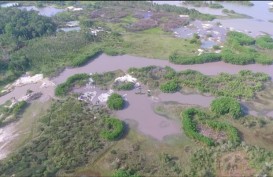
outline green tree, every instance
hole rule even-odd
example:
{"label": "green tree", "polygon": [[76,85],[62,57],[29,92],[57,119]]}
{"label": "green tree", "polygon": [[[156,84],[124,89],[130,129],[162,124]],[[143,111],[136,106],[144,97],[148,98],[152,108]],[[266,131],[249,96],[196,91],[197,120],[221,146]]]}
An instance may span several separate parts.
{"label": "green tree", "polygon": [[107,104],[109,108],[115,110],[119,110],[123,109],[124,105],[124,101],[121,95],[117,94],[118,93],[114,93],[110,95],[107,101]]}

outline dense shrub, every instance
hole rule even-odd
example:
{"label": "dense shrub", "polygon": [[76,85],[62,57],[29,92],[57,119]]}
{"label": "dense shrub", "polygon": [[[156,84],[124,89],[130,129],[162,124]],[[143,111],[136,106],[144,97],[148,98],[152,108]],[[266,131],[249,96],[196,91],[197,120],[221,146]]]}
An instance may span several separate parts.
{"label": "dense shrub", "polygon": [[210,8],[219,9],[224,8],[221,4],[215,3],[213,3],[209,5]]}
{"label": "dense shrub", "polygon": [[257,47],[258,46],[262,48],[271,49],[273,49],[273,39],[268,35],[263,35],[265,36],[258,37],[256,40]]}
{"label": "dense shrub", "polygon": [[104,127],[100,134],[101,134],[102,137],[108,140],[114,140],[121,136],[124,130],[124,126],[122,121],[118,119],[114,118],[106,118],[104,122]]}
{"label": "dense shrub", "polygon": [[222,115],[229,114],[234,118],[238,118],[242,115],[242,111],[240,103],[233,98],[227,97],[221,97],[212,101],[211,106],[211,110],[217,114]]}
{"label": "dense shrub", "polygon": [[134,89],[135,84],[132,82],[120,82],[122,83],[118,82],[120,83],[115,83],[114,87],[112,88],[119,90],[130,90]]}
{"label": "dense shrub", "polygon": [[13,109],[11,109],[13,114],[17,116],[22,110],[26,107],[27,103],[26,101],[21,101],[17,103],[11,108]]}
{"label": "dense shrub", "polygon": [[198,56],[191,56],[179,55],[179,54],[175,52],[169,57],[169,61],[176,64],[198,64],[202,63],[211,62],[220,61],[221,59],[221,54],[213,53],[204,53]]}
{"label": "dense shrub", "polygon": [[225,131],[227,134],[229,140],[234,143],[239,143],[240,141],[240,137],[238,133],[237,129],[230,125],[229,124],[217,121],[209,120],[211,121],[206,121],[206,124],[213,129],[219,131]]}
{"label": "dense shrub", "polygon": [[118,169],[120,170],[116,170],[111,177],[141,177],[135,173],[134,173],[130,170],[126,170]]}
{"label": "dense shrub", "polygon": [[211,21],[211,20],[215,19],[215,16],[213,15],[200,13],[200,12],[194,9],[190,9],[183,7],[173,5],[165,4],[162,5],[154,4],[154,7],[157,9],[162,10],[168,12],[173,12],[173,13],[189,15],[190,17],[194,19],[207,20]]}
{"label": "dense shrub", "polygon": [[182,112],[182,122],[184,131],[187,136],[188,136],[204,143],[207,145],[211,146],[215,144],[214,140],[199,133],[197,129],[197,122],[204,123],[209,127],[215,130],[216,131],[224,131],[227,135],[229,140],[233,143],[238,143],[240,142],[240,138],[237,129],[232,126],[229,124],[213,120],[213,119],[208,118],[207,114],[195,108],[190,108]]}
{"label": "dense shrub", "polygon": [[101,49],[97,48],[95,48],[90,51],[88,51],[84,53],[82,53],[75,58],[73,60],[71,64],[72,66],[77,67],[81,66],[85,64],[92,59],[94,59],[96,57],[102,52]]}
{"label": "dense shrub", "polygon": [[30,39],[44,35],[48,35],[53,33],[55,32],[57,27],[55,23],[48,17],[43,17],[45,16],[38,15],[38,13],[34,11],[29,11],[21,10],[14,8],[0,8],[0,17],[1,15],[0,24],[0,34],[4,34],[12,36],[19,40],[25,40]]}
{"label": "dense shrub", "polygon": [[55,90],[55,95],[58,96],[65,96],[70,91],[73,86],[77,84],[82,85],[87,82],[90,77],[90,75],[83,73],[81,74],[76,74],[72,76],[71,76],[66,80],[67,81],[63,83],[58,85]]}
{"label": "dense shrub", "polygon": [[223,61],[224,61],[228,63],[244,65],[248,64],[255,63],[255,60],[257,56],[258,56],[256,51],[253,49],[251,49],[245,48],[244,51],[237,53],[232,49],[231,49],[228,47],[224,47],[224,48],[221,53]]}
{"label": "dense shrub", "polygon": [[258,72],[255,73],[251,71],[245,70],[240,71],[239,74],[235,74],[221,73],[217,75],[213,76],[208,76],[201,73],[197,71],[191,70],[187,70],[176,72],[171,68],[162,68],[154,66],[149,66],[141,68],[130,68],[128,71],[130,74],[138,79],[144,84],[151,88],[159,88],[157,87],[151,87],[154,85],[167,82],[173,80],[179,85],[178,90],[181,88],[190,88],[196,91],[203,93],[209,93],[216,96],[225,96],[232,97],[238,99],[252,99],[256,93],[264,89],[265,82],[269,82],[270,78],[267,74]]}
{"label": "dense shrub", "polygon": [[173,93],[177,91],[179,87],[177,81],[173,80],[169,80],[171,81],[168,81],[160,85],[160,89],[162,92],[169,93]]}
{"label": "dense shrub", "polygon": [[214,141],[212,139],[205,136],[199,133],[198,132],[197,127],[197,123],[193,120],[195,115],[199,113],[199,111],[198,110],[194,108],[189,108],[191,109],[188,109],[182,113],[182,123],[185,134],[190,137],[204,143],[209,146],[213,146],[214,145]]}
{"label": "dense shrub", "polygon": [[107,106],[111,109],[115,110],[119,110],[123,109],[124,105],[124,101],[121,95],[117,94],[118,93],[114,93],[110,95],[107,101]]}
{"label": "dense shrub", "polygon": [[227,38],[228,36],[227,40],[231,43],[235,42],[240,44],[241,45],[251,45],[255,44],[255,39],[243,33],[234,31],[231,31],[227,33]]}
{"label": "dense shrub", "polygon": [[[35,139],[29,141],[21,147],[6,161],[0,161],[0,172],[1,176],[32,176],[30,177],[39,176],[58,176],[56,173],[60,170],[65,173],[71,173],[75,168],[86,165],[88,163],[92,162],[98,158],[100,153],[102,153],[112,145],[112,142],[106,140],[100,136],[101,129],[104,127],[104,117],[109,117],[110,115],[104,107],[100,106],[89,106],[85,103],[81,102],[74,98],[68,98],[70,99],[60,100],[53,103],[51,108],[47,112],[47,114],[43,116],[39,122],[40,129],[37,129],[37,135]],[[92,118],[96,115],[96,119]]]}
{"label": "dense shrub", "polygon": [[164,68],[166,72],[164,75],[164,78],[167,79],[173,79],[176,75],[176,71],[172,68],[168,66],[167,66]]}

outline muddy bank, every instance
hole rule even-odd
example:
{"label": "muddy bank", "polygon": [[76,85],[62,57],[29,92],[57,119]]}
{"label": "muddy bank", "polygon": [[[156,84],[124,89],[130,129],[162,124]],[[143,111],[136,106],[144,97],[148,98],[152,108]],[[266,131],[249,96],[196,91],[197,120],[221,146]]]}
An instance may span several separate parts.
{"label": "muddy bank", "polygon": [[34,92],[41,92],[43,95],[38,99],[43,102],[48,100],[54,97],[54,91],[55,87],[54,85],[44,86],[43,87],[43,83],[39,82],[37,83],[33,83],[18,87],[16,87],[10,92],[2,96],[0,100],[0,104],[2,104],[11,99],[11,98],[15,98],[17,100],[21,98],[26,95],[26,94],[28,90],[32,90]]}
{"label": "muddy bank", "polygon": [[15,127],[16,123],[12,123],[2,128],[0,128],[0,160],[4,158],[9,154],[10,150],[10,142],[12,142],[19,134]]}

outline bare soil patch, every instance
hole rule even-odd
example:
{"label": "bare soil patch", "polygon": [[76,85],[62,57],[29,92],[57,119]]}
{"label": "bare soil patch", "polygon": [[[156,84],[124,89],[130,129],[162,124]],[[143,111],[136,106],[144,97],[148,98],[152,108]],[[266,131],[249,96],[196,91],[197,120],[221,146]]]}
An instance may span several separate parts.
{"label": "bare soil patch", "polygon": [[246,153],[239,151],[235,151],[237,152],[233,152],[226,154],[219,158],[218,162],[217,175],[215,176],[241,176],[239,177],[246,176],[254,176],[255,172],[255,170],[251,168],[250,169],[249,163],[248,165],[249,160],[246,154]]}

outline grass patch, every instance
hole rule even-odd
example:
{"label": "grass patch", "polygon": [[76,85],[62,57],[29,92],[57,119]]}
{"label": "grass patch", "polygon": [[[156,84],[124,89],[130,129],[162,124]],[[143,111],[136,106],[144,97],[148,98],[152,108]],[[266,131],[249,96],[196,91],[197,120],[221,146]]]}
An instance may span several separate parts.
{"label": "grass patch", "polygon": [[[52,106],[47,115],[44,116],[41,120],[40,135],[24,146],[9,159],[5,161],[1,161],[0,173],[6,176],[14,174],[21,176],[50,176],[55,175],[61,168],[63,172],[71,173],[77,167],[93,161],[97,158],[99,154],[109,147],[112,143],[100,138],[101,127],[103,127],[104,117],[109,115],[105,109],[101,107],[88,107],[85,103],[81,102],[74,98],[69,98],[64,101],[55,102]],[[95,113],[97,118],[94,119]]]}
{"label": "grass patch", "polygon": [[195,44],[192,44],[188,41],[183,39],[179,39],[172,36],[168,33],[164,32],[158,28],[155,28],[147,30],[137,33],[129,33],[124,35],[124,40],[129,43],[129,47],[126,51],[126,53],[139,56],[150,58],[164,59],[168,59],[171,54],[176,51],[178,51],[185,54],[186,56],[187,54],[194,55],[197,50],[199,46]]}
{"label": "grass patch", "polygon": [[122,96],[116,93],[114,93],[110,95],[107,101],[107,105],[110,109],[115,110],[119,110],[123,109],[124,105],[125,104]]}
{"label": "grass patch", "polygon": [[4,104],[0,106],[0,127],[3,126],[5,126],[10,123],[17,120],[22,117],[22,115],[28,105],[29,104],[25,101],[20,101],[16,103],[11,107],[9,107],[11,104],[11,102],[9,101]]}
{"label": "grass patch", "polygon": [[66,80],[67,81],[63,83],[58,85],[55,90],[55,95],[58,96],[64,96],[68,94],[75,85],[83,85],[88,82],[88,80],[90,77],[90,75],[83,73],[85,74],[76,74],[72,76],[71,76]]}
{"label": "grass patch", "polygon": [[160,84],[169,81],[173,80],[178,84],[180,91],[188,89],[192,89],[199,92],[204,93],[209,93],[216,96],[228,96],[233,98],[242,99],[253,99],[256,93],[263,90],[265,85],[270,79],[268,75],[263,73],[254,73],[248,70],[243,70],[238,73],[233,75],[225,73],[221,73],[215,76],[208,76],[204,75],[199,72],[191,70],[187,70],[179,72],[175,72],[172,68],[168,67],[163,68],[154,66],[147,66],[149,67],[137,68],[130,68],[128,71],[130,74],[140,80],[143,84],[147,85],[151,89],[157,89]]}

